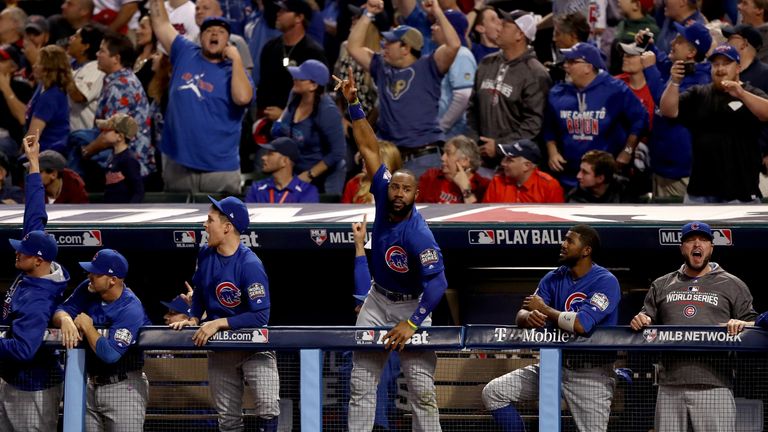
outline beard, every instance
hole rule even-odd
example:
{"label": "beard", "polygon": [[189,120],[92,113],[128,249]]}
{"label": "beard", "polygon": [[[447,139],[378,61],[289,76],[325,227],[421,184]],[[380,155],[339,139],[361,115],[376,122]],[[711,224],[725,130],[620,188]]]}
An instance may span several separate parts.
{"label": "beard", "polygon": [[579,256],[573,256],[565,255],[563,256],[558,258],[558,262],[560,265],[564,265],[567,267],[571,268],[576,265],[579,259]]}
{"label": "beard", "polygon": [[402,219],[406,217],[410,213],[413,208],[414,202],[409,203],[411,204],[404,204],[402,208],[396,210],[392,201],[387,201],[387,205],[389,216],[395,219]]}

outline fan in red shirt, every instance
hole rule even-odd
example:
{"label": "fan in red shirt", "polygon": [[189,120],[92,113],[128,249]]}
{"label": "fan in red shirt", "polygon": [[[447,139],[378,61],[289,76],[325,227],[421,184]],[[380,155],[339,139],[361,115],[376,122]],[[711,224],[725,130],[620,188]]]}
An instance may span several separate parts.
{"label": "fan in red shirt", "polygon": [[649,129],[648,133],[652,126],[655,103],[652,96],[643,71],[645,68],[655,64],[656,58],[652,51],[645,51],[645,49],[634,44],[629,44],[619,43],[623,54],[622,69],[622,73],[614,77],[625,82],[649,113]]}
{"label": "fan in red shirt", "polygon": [[451,204],[464,203],[468,204],[480,202],[490,181],[475,172],[481,163],[481,159],[478,146],[472,139],[462,135],[458,135],[446,142],[443,149],[441,169],[433,168],[426,171],[419,179],[419,194],[416,202],[425,203],[432,203]]}
{"label": "fan in red shirt", "polygon": [[564,191],[558,181],[548,174],[539,170],[537,166],[541,159],[541,153],[538,145],[531,140],[526,139],[510,144],[499,144],[496,151],[504,156],[501,163],[504,172],[495,176],[488,187],[483,202],[488,203],[564,203]]}

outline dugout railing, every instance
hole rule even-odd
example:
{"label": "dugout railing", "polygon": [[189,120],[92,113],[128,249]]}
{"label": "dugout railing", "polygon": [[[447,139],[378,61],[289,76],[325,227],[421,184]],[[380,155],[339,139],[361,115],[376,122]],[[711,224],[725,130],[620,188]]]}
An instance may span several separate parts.
{"label": "dugout railing", "polygon": [[[737,431],[763,430],[768,369],[765,353],[768,349],[768,331],[749,327],[737,336],[728,336],[725,328],[717,326],[700,327],[656,326],[637,332],[625,327],[599,328],[589,337],[580,337],[555,329],[523,329],[512,326],[469,325],[462,327],[435,327],[420,329],[406,349],[438,351],[438,370],[435,377],[441,411],[442,430],[495,430],[478,397],[485,382],[512,369],[538,363],[541,370],[538,403],[521,410],[530,430],[555,431],[574,429],[562,401],[561,384],[563,350],[591,353],[616,352],[616,367],[620,377],[611,410],[611,430],[646,430],[653,425],[657,359],[661,353],[680,352],[692,357],[730,357],[724,367],[734,369],[733,384],[738,407]],[[297,394],[293,430],[310,431],[345,430],[345,425],[330,421],[327,405],[329,381],[334,378],[328,375],[329,353],[362,350],[383,350],[382,336],[387,329],[344,327],[276,327],[219,332],[204,348],[194,347],[191,338],[196,329],[190,328],[177,332],[157,325],[141,329],[137,344],[148,353],[144,360],[154,359],[153,369],[159,364],[175,364],[171,369],[190,370],[189,364],[205,364],[200,355],[206,350],[240,350],[289,352],[295,354]],[[84,349],[73,349],[66,352],[63,428],[64,432],[84,430],[86,377]],[[45,334],[45,349],[60,349],[59,330],[51,329]],[[174,359],[162,353],[192,353],[176,366]],[[195,414],[201,418],[214,418],[212,411]],[[206,388],[202,387],[193,394],[205,399]],[[191,378],[190,386],[202,384],[204,378]],[[187,394],[176,389],[166,389],[180,397]],[[8,328],[0,328],[0,337],[6,337]],[[171,421],[181,418],[177,413],[166,417]]]}

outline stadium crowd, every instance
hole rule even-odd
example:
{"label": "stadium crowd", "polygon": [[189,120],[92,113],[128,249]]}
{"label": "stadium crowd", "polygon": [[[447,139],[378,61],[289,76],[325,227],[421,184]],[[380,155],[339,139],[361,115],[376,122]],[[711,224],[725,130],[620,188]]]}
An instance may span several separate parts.
{"label": "stadium crowd", "polygon": [[419,178],[420,201],[442,203],[511,202],[555,202],[603,203],[660,201],[760,203],[768,164],[768,99],[768,3],[764,0],[555,0],[551,2],[488,0],[402,0],[380,3],[357,0],[166,0],[164,10],[152,15],[149,0],[10,1],[0,2],[0,168],[3,203],[21,203],[25,160],[19,144],[26,135],[40,135],[41,165],[48,203],[85,203],[90,198],[113,203],[142,203],[146,192],[236,194],[256,203],[323,202],[367,203],[372,200],[340,93],[330,75],[355,77],[362,106],[381,144],[382,157],[390,168],[407,167]]}

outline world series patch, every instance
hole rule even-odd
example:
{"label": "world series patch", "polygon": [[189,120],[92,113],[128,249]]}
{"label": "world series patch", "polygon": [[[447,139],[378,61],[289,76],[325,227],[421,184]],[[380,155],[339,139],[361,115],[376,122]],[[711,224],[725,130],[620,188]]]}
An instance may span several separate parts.
{"label": "world series patch", "polygon": [[265,290],[264,286],[260,283],[254,283],[248,287],[248,294],[250,299],[253,300],[265,296]]}
{"label": "world series patch", "polygon": [[605,294],[601,293],[594,293],[590,300],[590,303],[598,308],[603,312],[609,307],[610,303],[608,298]]}
{"label": "world series patch", "polygon": [[114,337],[115,340],[121,347],[130,345],[132,341],[132,333],[126,328],[121,328],[116,330]]}
{"label": "world series patch", "polygon": [[425,250],[420,253],[420,259],[423,266],[436,263],[440,260],[437,251],[434,249],[430,248]]}

